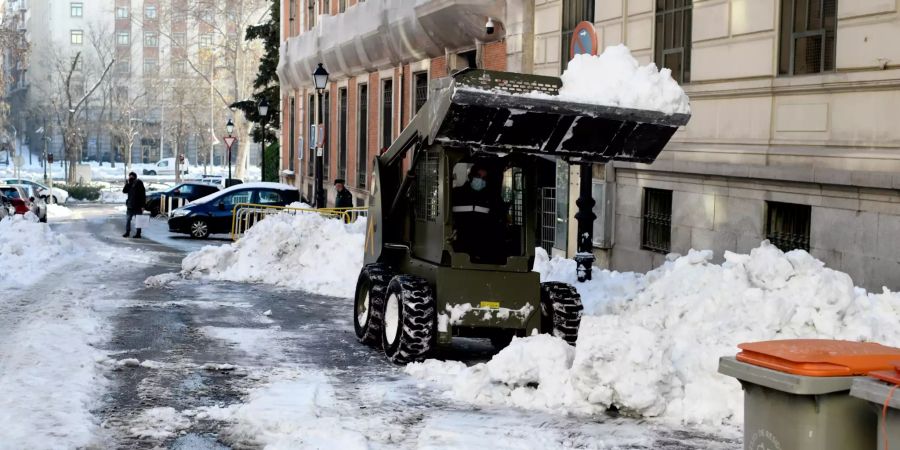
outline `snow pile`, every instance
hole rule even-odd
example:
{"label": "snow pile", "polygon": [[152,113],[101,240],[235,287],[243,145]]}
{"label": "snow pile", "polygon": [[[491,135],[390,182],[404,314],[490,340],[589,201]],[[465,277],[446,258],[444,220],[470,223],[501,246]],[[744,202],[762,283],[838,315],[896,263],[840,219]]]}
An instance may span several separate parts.
{"label": "snow pile", "polygon": [[186,276],[204,276],[217,280],[269,283],[319,294],[343,297],[352,297],[355,287],[355,279],[362,265],[366,223],[363,218],[351,224],[310,213],[293,215],[283,214],[269,216],[254,226],[236,243],[219,246],[208,246],[187,256],[182,263],[182,273]]}
{"label": "snow pile", "polygon": [[[632,299],[606,303],[601,309],[609,314],[584,317],[571,365],[560,371],[561,358],[547,351],[549,337],[531,337],[515,341],[488,363],[466,368],[459,363],[432,361],[408,366],[407,371],[418,378],[434,380],[443,386],[451,398],[482,404],[509,404],[529,408],[596,414],[613,405],[631,414],[662,419],[676,423],[714,426],[739,424],[742,419],[742,393],[737,380],[717,374],[718,358],[736,353],[738,343],[773,339],[820,338],[871,341],[900,347],[900,295],[886,291],[877,295],[855,287],[847,274],[829,269],[803,250],[784,253],[766,242],[746,255],[726,252],[723,265],[711,264],[711,251],[692,251],[686,256],[675,258],[644,277],[645,286]],[[529,367],[537,361],[548,370],[501,370],[496,367]]]}
{"label": "snow pile", "polygon": [[577,55],[569,62],[567,70],[561,75],[562,84],[558,97],[563,100],[609,106],[658,111],[668,114],[679,113],[690,114],[689,98],[671,75],[671,70],[667,68],[659,70],[653,62],[641,67],[625,45],[608,46],[601,55],[596,56],[585,54]]}
{"label": "snow pile", "polygon": [[47,224],[37,222],[33,215],[21,216],[17,215],[0,221],[0,285],[7,287],[22,287],[32,284],[45,275],[51,273],[53,269],[69,262],[82,251],[66,237],[51,230]]}
{"label": "snow pile", "polygon": [[47,215],[48,219],[62,219],[71,218],[73,215],[73,211],[67,207],[57,204],[47,204]]}
{"label": "snow pile", "polygon": [[132,436],[140,438],[151,438],[162,439],[170,437],[182,430],[186,429],[191,426],[191,421],[173,408],[169,407],[155,407],[143,411],[136,418],[132,419],[129,432]]}
{"label": "snow pile", "polygon": [[565,282],[575,287],[581,296],[584,307],[584,314],[591,315],[607,314],[611,309],[634,297],[644,286],[644,275],[632,272],[623,273],[601,269],[594,267],[591,280],[583,283],[577,282],[576,271],[577,264],[574,260],[558,257],[550,259],[546,251],[540,247],[536,249],[535,261],[533,270],[540,273],[542,282],[552,281]]}

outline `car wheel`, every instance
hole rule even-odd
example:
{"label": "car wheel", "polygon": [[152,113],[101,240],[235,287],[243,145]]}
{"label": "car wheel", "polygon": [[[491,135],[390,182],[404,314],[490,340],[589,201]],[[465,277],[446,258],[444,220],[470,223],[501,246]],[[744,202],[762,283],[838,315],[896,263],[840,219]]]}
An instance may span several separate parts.
{"label": "car wheel", "polygon": [[56,196],[54,195],[55,196],[51,196],[51,203],[55,204],[59,204],[59,202]]}
{"label": "car wheel", "polygon": [[206,221],[202,219],[195,219],[191,224],[190,233],[193,238],[202,239],[208,238],[209,234],[209,227]]}
{"label": "car wheel", "polygon": [[155,170],[149,170],[146,172],[146,176],[147,175],[155,176],[157,174]]}
{"label": "car wheel", "polygon": [[541,322],[542,332],[551,334],[564,340],[572,346],[576,344],[583,308],[580,296],[576,289],[572,286],[561,282],[543,282],[541,286]]}

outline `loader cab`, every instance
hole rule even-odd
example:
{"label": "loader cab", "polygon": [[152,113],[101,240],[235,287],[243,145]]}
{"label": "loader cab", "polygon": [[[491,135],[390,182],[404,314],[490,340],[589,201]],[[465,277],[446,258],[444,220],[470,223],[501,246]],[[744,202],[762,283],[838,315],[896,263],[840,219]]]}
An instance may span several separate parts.
{"label": "loader cab", "polygon": [[[541,159],[519,155],[490,156],[486,155],[473,155],[466,150],[430,149],[418,160],[414,169],[416,180],[413,197],[413,217],[409,229],[412,256],[433,263],[456,268],[494,270],[501,268],[517,272],[528,272],[533,258],[537,217],[527,212],[536,211],[538,186],[535,167],[552,163]],[[472,185],[473,168],[483,174],[485,186],[477,191]]]}

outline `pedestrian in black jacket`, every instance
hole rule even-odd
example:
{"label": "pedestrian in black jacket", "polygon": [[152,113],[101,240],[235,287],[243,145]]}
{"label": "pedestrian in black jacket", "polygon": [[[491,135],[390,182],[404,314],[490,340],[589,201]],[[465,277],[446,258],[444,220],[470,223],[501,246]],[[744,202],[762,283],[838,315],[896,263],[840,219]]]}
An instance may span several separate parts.
{"label": "pedestrian in black jacket", "polygon": [[[129,175],[122,192],[127,194],[126,209],[126,230],[123,237],[130,237],[132,221],[135,216],[139,216],[143,214],[143,210],[146,202],[146,193],[144,185],[137,177],[136,172],[131,172]],[[136,228],[136,232],[133,238],[141,238],[141,228]]]}
{"label": "pedestrian in black jacket", "polygon": [[353,208],[353,198],[351,193],[345,187],[345,180],[341,179],[336,179],[334,183],[336,192],[335,208]]}

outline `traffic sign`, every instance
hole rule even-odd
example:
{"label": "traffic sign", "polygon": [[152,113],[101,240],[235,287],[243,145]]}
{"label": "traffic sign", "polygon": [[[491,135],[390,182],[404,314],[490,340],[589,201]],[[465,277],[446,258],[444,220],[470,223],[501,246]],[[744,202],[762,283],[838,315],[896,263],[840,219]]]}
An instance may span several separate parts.
{"label": "traffic sign", "polygon": [[236,142],[237,138],[232,136],[228,136],[223,139],[227,149],[230,150],[235,142]]}
{"label": "traffic sign", "polygon": [[570,54],[574,57],[575,55],[582,54],[596,55],[598,51],[598,40],[595,28],[591,22],[583,21],[577,25],[573,32],[572,39],[570,45]]}

